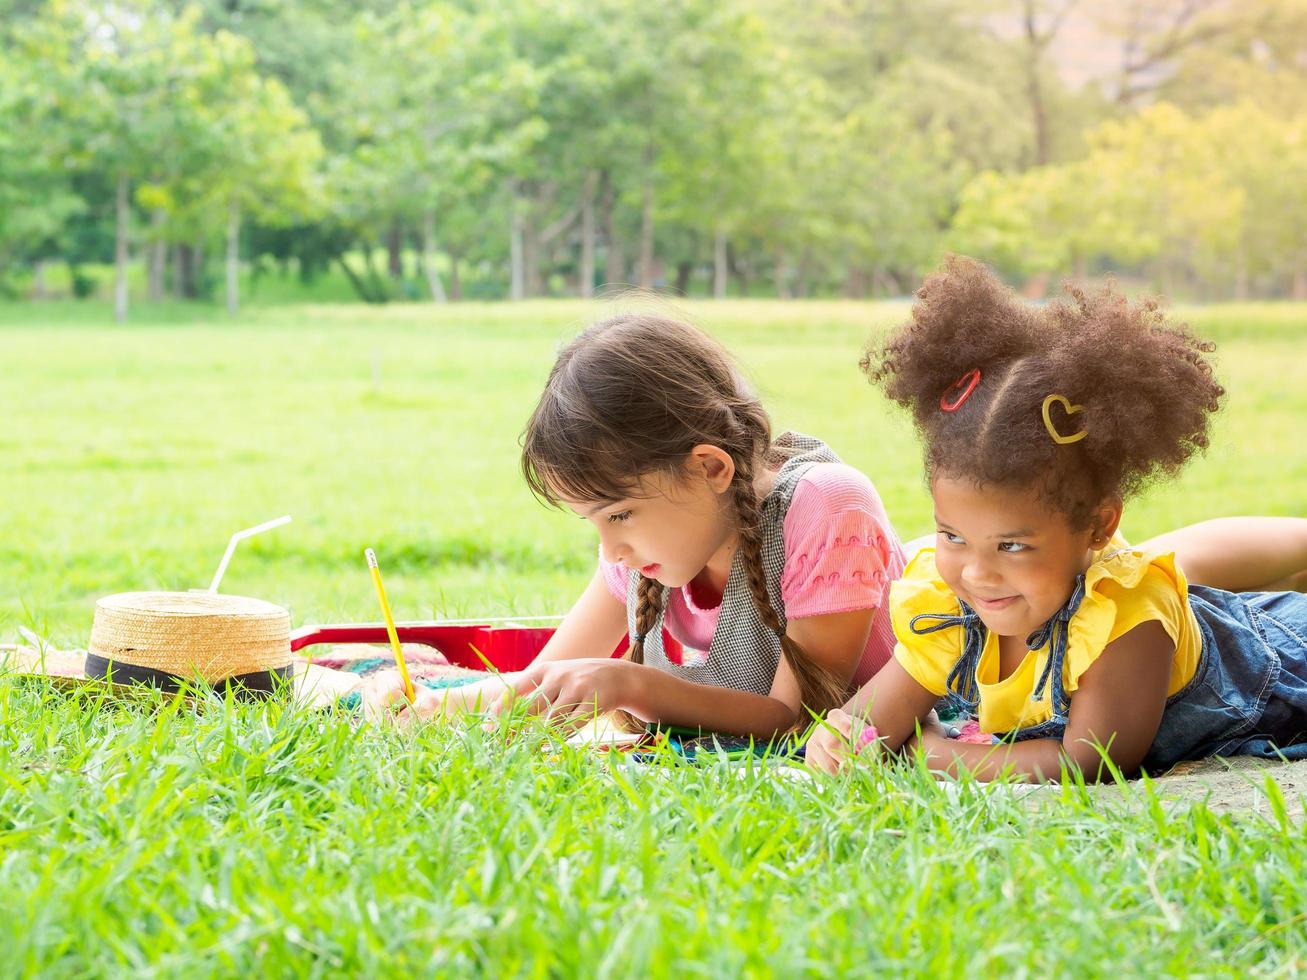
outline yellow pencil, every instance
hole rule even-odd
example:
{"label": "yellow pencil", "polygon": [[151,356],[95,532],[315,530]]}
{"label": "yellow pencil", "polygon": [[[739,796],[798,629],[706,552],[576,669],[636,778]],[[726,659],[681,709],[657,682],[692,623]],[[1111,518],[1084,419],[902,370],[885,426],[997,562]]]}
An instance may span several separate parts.
{"label": "yellow pencil", "polygon": [[365,554],[376,588],[383,614],[388,635],[404,685],[405,694],[410,704],[415,699],[415,693],[401,648],[391,611],[382,582],[376,557],[373,549],[367,548]]}

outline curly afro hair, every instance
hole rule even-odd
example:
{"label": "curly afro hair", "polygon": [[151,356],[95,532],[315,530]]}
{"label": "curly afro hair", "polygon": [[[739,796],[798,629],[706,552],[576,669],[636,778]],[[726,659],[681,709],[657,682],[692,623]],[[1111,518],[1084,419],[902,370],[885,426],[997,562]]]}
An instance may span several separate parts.
{"label": "curly afro hair", "polygon": [[[1172,475],[1208,444],[1209,419],[1224,395],[1207,357],[1215,347],[1193,335],[1187,325],[1169,321],[1154,300],[1131,304],[1111,286],[1093,292],[1066,286],[1067,299],[1039,306],[1023,301],[982,264],[951,255],[941,269],[927,278],[917,294],[910,319],[881,348],[869,350],[861,362],[864,372],[894,401],[910,409],[925,446],[927,473],[972,478],[979,484],[1037,488],[1042,497],[1077,528],[1089,527],[1094,509],[1104,501],[1129,497],[1157,476]],[[1052,440],[1043,420],[1045,398],[1056,393],[1084,409],[1069,417],[1061,406],[1050,407],[1052,422],[1061,434],[1086,433],[1077,441],[1063,445]],[[980,381],[954,412],[941,410],[941,397],[973,369],[980,372]]]}

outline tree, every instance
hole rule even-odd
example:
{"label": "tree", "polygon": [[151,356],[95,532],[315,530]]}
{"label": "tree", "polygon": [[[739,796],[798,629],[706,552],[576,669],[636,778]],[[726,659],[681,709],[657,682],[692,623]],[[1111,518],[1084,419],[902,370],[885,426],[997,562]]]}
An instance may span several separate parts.
{"label": "tree", "polygon": [[1307,173],[1307,112],[1287,120],[1266,110],[1262,105],[1246,102],[1218,108],[1195,121],[1196,137],[1208,149],[1207,165],[1241,190],[1243,202],[1236,247],[1224,267],[1233,269],[1235,296],[1247,299],[1253,278],[1287,281],[1294,299],[1307,299],[1307,184],[1300,175]]}
{"label": "tree", "polygon": [[109,6],[78,0],[53,0],[48,17],[34,19],[21,30],[21,43],[32,55],[67,135],[67,154],[78,166],[98,169],[112,176],[114,189],[115,257],[114,309],[117,320],[126,320],[128,309],[127,266],[129,259],[133,189],[139,185],[174,186],[208,172],[221,137],[214,133],[205,98],[220,88],[212,74],[223,71],[224,57],[241,48],[242,43],[233,38],[220,42],[198,29],[199,11],[191,7],[177,16],[143,0],[131,0]]}
{"label": "tree", "polygon": [[1030,109],[1034,135],[1034,166],[1046,166],[1051,160],[1051,144],[1048,99],[1046,92],[1050,76],[1046,61],[1048,48],[1056,38],[1068,14],[1076,7],[1078,0],[1021,0],[1022,35],[1025,43],[1024,65],[1027,97]]}
{"label": "tree", "polygon": [[[337,157],[332,180],[337,218],[356,231],[367,249],[398,223],[411,221],[420,231],[423,271],[433,300],[447,295],[436,265],[440,229],[457,239],[459,230],[445,225],[444,214],[456,214],[459,201],[492,199],[522,155],[539,140],[546,127],[534,109],[540,82],[533,68],[514,52],[505,19],[492,8],[474,14],[452,4],[419,5],[403,4],[383,15],[362,14],[354,26],[360,54],[341,70],[369,78],[368,86],[337,84],[343,95],[339,105],[345,149]],[[374,299],[385,295],[373,287]]]}
{"label": "tree", "polygon": [[225,217],[226,271],[226,305],[229,313],[236,314],[239,304],[238,280],[240,232],[243,215],[253,214],[266,225],[292,224],[311,215],[319,203],[316,169],[323,154],[319,138],[280,82],[258,76],[251,46],[243,39],[221,31],[206,51],[212,57],[197,110],[213,136],[203,204]]}
{"label": "tree", "polygon": [[983,174],[965,190],[952,233],[953,245],[1027,274],[1069,272],[1084,276],[1088,259],[1105,255],[1120,265],[1154,260],[1163,290],[1171,293],[1181,273],[1218,274],[1242,235],[1246,194],[1237,177],[1222,165],[1210,130],[1170,105],[1159,104],[1123,120],[1104,123],[1086,137],[1091,151],[1084,160],[1010,175]]}
{"label": "tree", "polygon": [[[0,286],[8,269],[21,260],[39,262],[58,253],[59,243],[67,220],[85,207],[59,164],[57,149],[63,138],[54,131],[58,124],[45,101],[41,81],[32,64],[0,51],[0,75],[7,83],[0,87]],[[47,139],[33,146],[24,135],[41,130],[41,123],[48,123]]]}

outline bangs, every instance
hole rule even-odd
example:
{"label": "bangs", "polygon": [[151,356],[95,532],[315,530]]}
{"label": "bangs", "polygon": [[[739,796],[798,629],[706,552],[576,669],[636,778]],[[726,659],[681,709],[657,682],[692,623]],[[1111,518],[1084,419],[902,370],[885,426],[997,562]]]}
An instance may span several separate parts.
{"label": "bangs", "polygon": [[634,457],[629,443],[609,431],[597,431],[593,425],[577,424],[577,420],[562,418],[543,404],[524,437],[522,456],[522,471],[529,488],[538,499],[551,506],[562,507],[564,499],[581,502],[613,501],[632,496],[639,486],[639,477],[654,468],[645,460],[642,468]]}
{"label": "bangs", "polygon": [[643,479],[651,474],[683,475],[688,453],[698,444],[718,445],[738,460],[754,461],[770,444],[768,419],[723,350],[703,333],[676,321],[654,317],[619,317],[590,327],[561,351],[521,437],[521,470],[535,497],[547,504],[610,502],[643,495]]}
{"label": "bangs", "polygon": [[523,458],[523,470],[526,481],[532,492],[539,500],[551,506],[562,507],[565,500],[589,503],[610,502],[634,496],[639,487],[638,479],[632,479],[629,470],[616,466],[610,468],[591,465],[594,461],[578,454],[565,463],[536,461],[528,457]]}

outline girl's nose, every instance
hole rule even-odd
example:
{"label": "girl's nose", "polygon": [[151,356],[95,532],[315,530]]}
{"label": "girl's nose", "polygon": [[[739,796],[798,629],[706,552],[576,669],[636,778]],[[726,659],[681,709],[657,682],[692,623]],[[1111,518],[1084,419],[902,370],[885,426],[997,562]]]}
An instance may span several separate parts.
{"label": "girl's nose", "polygon": [[1002,579],[989,563],[979,559],[975,559],[967,563],[962,572],[962,579],[968,586],[986,588],[998,583]]}
{"label": "girl's nose", "polygon": [[601,536],[600,545],[600,554],[604,561],[613,564],[623,564],[623,559],[629,555],[629,550],[620,542],[612,538]]}

